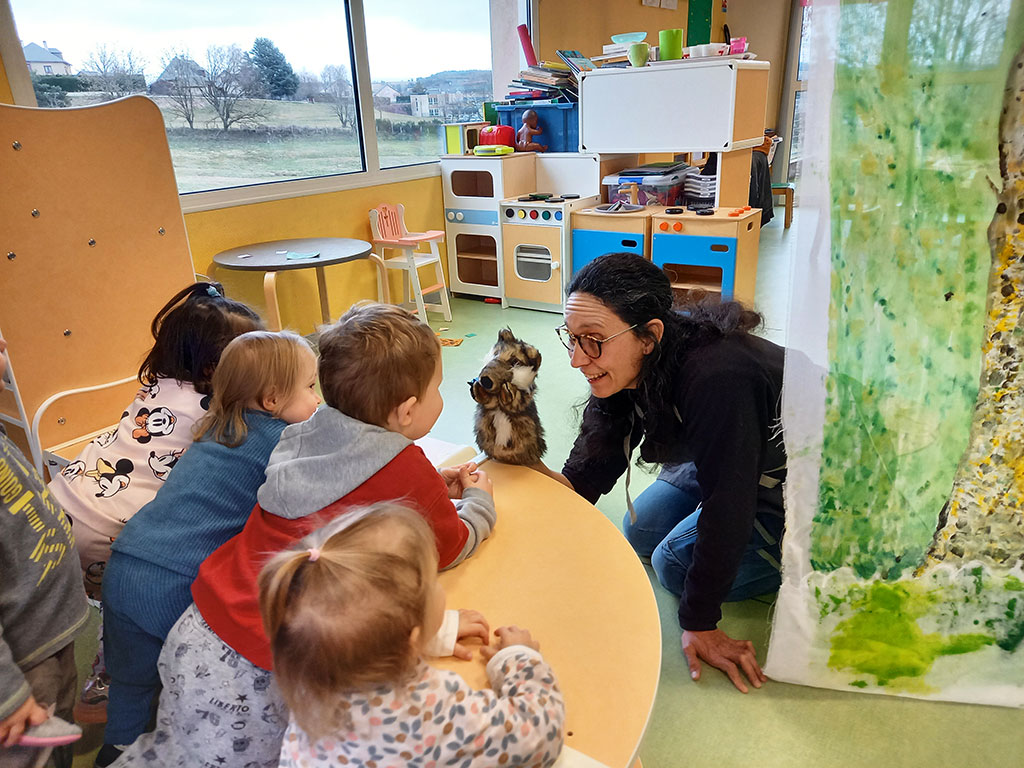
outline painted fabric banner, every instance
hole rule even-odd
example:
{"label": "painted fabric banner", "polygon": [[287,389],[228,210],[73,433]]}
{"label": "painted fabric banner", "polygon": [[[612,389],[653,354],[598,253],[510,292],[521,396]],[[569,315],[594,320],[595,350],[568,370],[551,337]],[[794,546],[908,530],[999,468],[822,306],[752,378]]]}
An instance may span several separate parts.
{"label": "painted fabric banner", "polygon": [[790,459],[782,582],[765,671],[778,680],[839,689],[1024,707],[1024,396],[1019,379],[1024,345],[1024,0],[890,0],[886,2],[814,1],[800,187],[799,253],[809,261],[794,278],[783,417]]}

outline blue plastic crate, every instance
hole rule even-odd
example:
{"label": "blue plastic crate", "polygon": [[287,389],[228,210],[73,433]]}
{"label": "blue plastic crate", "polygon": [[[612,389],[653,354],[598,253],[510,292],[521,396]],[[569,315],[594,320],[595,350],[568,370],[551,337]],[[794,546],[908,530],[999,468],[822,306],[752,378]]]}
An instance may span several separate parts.
{"label": "blue plastic crate", "polygon": [[532,109],[538,114],[538,125],[544,132],[533,139],[538,143],[549,146],[547,152],[579,152],[579,112],[577,103],[560,103],[558,104],[524,105],[495,105],[499,124],[512,126],[517,132],[522,125],[522,116],[528,109]]}

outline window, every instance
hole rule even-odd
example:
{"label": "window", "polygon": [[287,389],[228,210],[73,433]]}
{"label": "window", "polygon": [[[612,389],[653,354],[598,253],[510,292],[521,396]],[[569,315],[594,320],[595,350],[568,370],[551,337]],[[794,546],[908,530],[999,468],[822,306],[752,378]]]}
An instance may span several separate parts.
{"label": "window", "polygon": [[44,65],[44,72],[47,74],[52,74],[53,70],[51,65]]}
{"label": "window", "polygon": [[[302,183],[221,194],[223,202],[198,205],[192,209],[350,186],[437,173],[431,168],[381,174],[382,169],[436,161],[440,150],[439,123],[480,116],[482,100],[490,97],[490,48],[488,4],[470,0],[394,0],[386,4],[359,0],[293,0],[286,12],[273,0],[223,0],[217,3],[183,0],[156,23],[146,4],[125,4],[104,0],[84,5],[74,0],[10,0],[22,43],[59,47],[73,80],[56,87],[35,82],[39,106],[74,107],[141,93],[153,99],[163,113],[180,192],[189,193],[309,179]],[[348,181],[338,175],[364,172]]]}
{"label": "window", "polygon": [[492,99],[489,4],[481,0],[390,0],[364,3],[368,55],[372,83],[388,84],[400,94],[393,103],[374,98],[375,120],[380,167],[385,168],[436,160],[441,150],[439,124],[483,119],[483,102]]}
{"label": "window", "polygon": [[92,104],[132,94],[148,94],[162,111],[181,193],[364,170],[356,113],[346,6],[343,1],[295,0],[285,15],[273,0],[224,0],[215,4],[192,1],[176,5],[175,12],[161,15],[158,26],[145,4],[81,3],[71,0],[53,0],[43,5],[29,0],[12,0],[13,11],[23,42],[48,40],[59,47],[79,86],[67,94],[67,107]]}

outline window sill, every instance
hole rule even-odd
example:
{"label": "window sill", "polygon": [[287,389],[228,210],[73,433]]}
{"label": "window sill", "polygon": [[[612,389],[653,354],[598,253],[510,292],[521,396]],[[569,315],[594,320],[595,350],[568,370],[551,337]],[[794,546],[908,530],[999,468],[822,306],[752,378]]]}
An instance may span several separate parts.
{"label": "window sill", "polygon": [[424,163],[374,171],[343,174],[290,181],[273,182],[241,187],[181,194],[179,197],[183,214],[334,192],[435,177],[440,175],[439,161],[429,161]]}

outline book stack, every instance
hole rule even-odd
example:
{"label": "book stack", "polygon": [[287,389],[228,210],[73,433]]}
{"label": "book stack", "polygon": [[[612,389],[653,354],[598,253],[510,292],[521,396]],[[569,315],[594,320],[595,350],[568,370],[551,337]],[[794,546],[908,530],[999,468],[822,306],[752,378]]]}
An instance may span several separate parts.
{"label": "book stack", "polygon": [[717,184],[717,176],[687,175],[684,184],[684,192],[688,207],[694,210],[701,208],[713,208],[714,204]]}
{"label": "book stack", "polygon": [[578,101],[578,85],[568,65],[562,62],[542,61],[538,65],[529,67],[510,83],[506,98],[508,102],[523,106],[560,103],[573,103]]}

